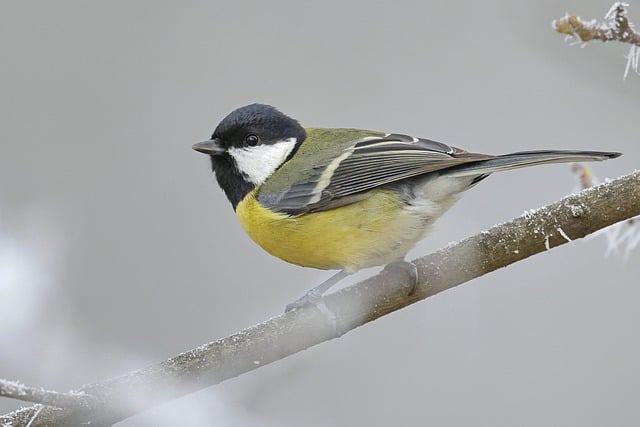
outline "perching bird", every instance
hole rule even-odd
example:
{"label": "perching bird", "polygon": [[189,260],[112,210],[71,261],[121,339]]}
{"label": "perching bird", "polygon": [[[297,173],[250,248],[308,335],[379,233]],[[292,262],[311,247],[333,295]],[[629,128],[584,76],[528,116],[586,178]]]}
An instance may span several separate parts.
{"label": "perching bird", "polygon": [[387,264],[403,259],[408,251],[427,234],[435,220],[454,204],[463,192],[495,172],[542,164],[602,160],[618,157],[621,153],[609,152],[551,150],[520,152],[496,156],[468,152],[439,142],[405,135],[353,129],[307,128],[270,105],[252,104],[237,109],[222,120],[209,140],[193,145],[195,150],[209,155],[219,184],[231,203],[243,228],[254,241],[272,255],[294,264],[321,269],[340,269],[339,273],[310,291],[293,306],[299,306],[320,295],[343,277],[364,268]]}

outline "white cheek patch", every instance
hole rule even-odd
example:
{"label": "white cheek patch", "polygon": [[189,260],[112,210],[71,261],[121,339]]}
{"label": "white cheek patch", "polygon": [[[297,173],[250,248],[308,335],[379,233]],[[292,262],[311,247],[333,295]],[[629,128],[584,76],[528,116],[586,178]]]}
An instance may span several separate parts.
{"label": "white cheek patch", "polygon": [[297,139],[293,137],[271,144],[258,145],[254,147],[232,148],[228,149],[228,154],[232,157],[238,169],[247,180],[256,185],[261,185],[285,160],[295,147]]}

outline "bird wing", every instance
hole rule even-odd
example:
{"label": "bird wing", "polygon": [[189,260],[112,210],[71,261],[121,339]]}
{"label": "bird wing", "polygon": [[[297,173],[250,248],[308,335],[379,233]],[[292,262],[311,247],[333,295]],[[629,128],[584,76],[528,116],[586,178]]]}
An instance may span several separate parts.
{"label": "bird wing", "polygon": [[[270,177],[260,190],[257,196],[262,205],[278,212],[294,215],[331,209],[365,199],[367,191],[391,183],[466,163],[492,158],[492,156],[471,153],[439,142],[398,134],[384,134],[369,132],[368,136],[356,135],[360,138],[331,145],[322,149],[312,147],[316,144],[312,136],[304,141],[297,154]],[[317,154],[312,157],[318,162],[311,165],[306,164],[305,148]],[[325,138],[334,134],[327,130],[321,137]],[[345,134],[338,131],[337,135]]]}

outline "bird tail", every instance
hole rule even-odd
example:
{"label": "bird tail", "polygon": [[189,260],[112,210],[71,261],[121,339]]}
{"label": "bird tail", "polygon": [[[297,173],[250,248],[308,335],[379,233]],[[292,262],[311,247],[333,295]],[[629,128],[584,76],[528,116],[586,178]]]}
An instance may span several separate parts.
{"label": "bird tail", "polygon": [[492,173],[525,167],[544,164],[573,162],[596,161],[600,161],[619,157],[622,153],[612,152],[586,151],[547,150],[543,151],[535,151],[519,152],[497,156],[489,159],[463,164],[446,170],[446,176],[457,177],[483,175],[487,175]]}

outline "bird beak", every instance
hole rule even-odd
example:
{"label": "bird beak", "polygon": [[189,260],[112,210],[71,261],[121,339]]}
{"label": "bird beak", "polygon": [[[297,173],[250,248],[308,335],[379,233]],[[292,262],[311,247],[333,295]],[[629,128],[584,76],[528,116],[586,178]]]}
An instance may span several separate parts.
{"label": "bird beak", "polygon": [[194,144],[192,147],[195,150],[202,153],[212,155],[218,155],[223,153],[226,151],[219,139],[213,139]]}

